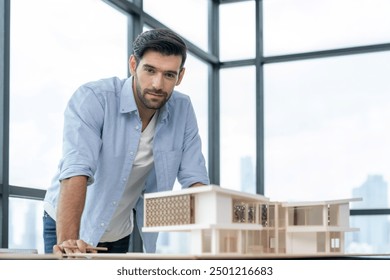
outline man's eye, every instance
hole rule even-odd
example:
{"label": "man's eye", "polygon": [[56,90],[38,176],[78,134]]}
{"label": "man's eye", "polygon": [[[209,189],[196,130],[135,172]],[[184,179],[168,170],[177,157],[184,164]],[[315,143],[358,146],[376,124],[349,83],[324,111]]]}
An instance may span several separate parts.
{"label": "man's eye", "polygon": [[166,76],[166,77],[170,79],[174,79],[176,76],[176,75],[171,73],[167,73]]}

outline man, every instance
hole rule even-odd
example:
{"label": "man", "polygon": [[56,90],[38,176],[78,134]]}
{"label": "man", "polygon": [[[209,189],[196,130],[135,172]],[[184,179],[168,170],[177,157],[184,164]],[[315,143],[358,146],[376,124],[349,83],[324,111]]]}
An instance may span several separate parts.
{"label": "man", "polygon": [[[133,208],[140,228],[143,226],[143,193],[171,190],[177,177],[183,188],[199,185],[209,184],[195,114],[189,98],[181,93],[174,91],[174,87],[180,84],[185,73],[186,46],[182,39],[171,31],[164,29],[146,31],[138,36],[133,45],[134,52],[129,59],[130,78],[123,80],[115,77],[85,84],[78,89],[70,100],[65,113],[63,153],[58,172],[47,192],[44,202],[44,236],[46,253],[57,252],[67,253],[92,252],[91,246],[104,246],[108,248],[108,252],[117,253],[127,252],[133,227]],[[157,234],[141,232],[145,252],[154,252],[156,247]]]}

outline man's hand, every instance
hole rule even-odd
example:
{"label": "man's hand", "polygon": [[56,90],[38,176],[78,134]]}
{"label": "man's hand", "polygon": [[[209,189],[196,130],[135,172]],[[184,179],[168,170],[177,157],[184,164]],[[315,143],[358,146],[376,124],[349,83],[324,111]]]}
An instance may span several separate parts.
{"label": "man's hand", "polygon": [[84,241],[80,239],[78,240],[74,240],[70,239],[65,241],[60,244],[54,245],[53,249],[53,253],[57,254],[61,254],[86,253],[97,253],[97,251],[92,249],[94,247],[92,247]]}

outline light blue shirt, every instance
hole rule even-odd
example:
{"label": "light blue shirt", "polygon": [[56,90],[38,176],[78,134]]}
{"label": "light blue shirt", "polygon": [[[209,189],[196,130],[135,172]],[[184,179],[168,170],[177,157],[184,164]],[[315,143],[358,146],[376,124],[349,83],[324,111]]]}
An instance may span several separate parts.
{"label": "light blue shirt", "polygon": [[[115,77],[85,84],[76,91],[70,100],[65,112],[65,119],[63,141],[63,155],[59,165],[58,172],[46,193],[45,204],[55,212],[60,188],[60,181],[73,176],[82,175],[88,176],[87,198],[81,221],[80,238],[91,244],[96,246],[108,225],[125,188],[128,179],[131,172],[141,134],[142,126],[132,89],[132,77],[124,80]],[[148,175],[143,193],[171,190],[177,178],[184,189],[195,183],[209,184],[209,179],[205,165],[205,161],[201,151],[201,141],[194,111],[189,97],[174,90],[170,99],[160,110],[156,126],[153,148],[154,166]],[[156,247],[157,233],[141,233],[145,252],[155,252]],[[136,208],[138,227],[143,228],[143,196],[137,202]]]}

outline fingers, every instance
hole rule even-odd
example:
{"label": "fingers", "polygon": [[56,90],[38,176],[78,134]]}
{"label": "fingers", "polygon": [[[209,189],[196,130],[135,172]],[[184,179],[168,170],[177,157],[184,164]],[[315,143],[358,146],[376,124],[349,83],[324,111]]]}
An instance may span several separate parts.
{"label": "fingers", "polygon": [[[79,249],[81,253],[86,253],[87,251],[87,247],[90,247],[90,245],[85,242],[84,241],[79,239],[80,240],[76,240],[76,244]],[[91,250],[88,251],[91,252]]]}
{"label": "fingers", "polygon": [[63,253],[63,252],[60,246],[58,245],[54,245],[53,248],[53,253],[59,255],[57,254],[62,255]]}
{"label": "fingers", "polygon": [[70,239],[72,240],[67,240],[63,242],[59,245],[64,253],[68,254],[75,253],[81,253],[81,251],[79,247],[77,245],[77,240],[74,240]]}
{"label": "fingers", "polygon": [[[86,253],[89,246],[85,241],[81,240],[75,240],[72,239],[64,241],[60,244],[54,245],[53,249],[53,253],[58,254],[65,254],[82,253]],[[91,252],[91,250],[88,251]]]}

